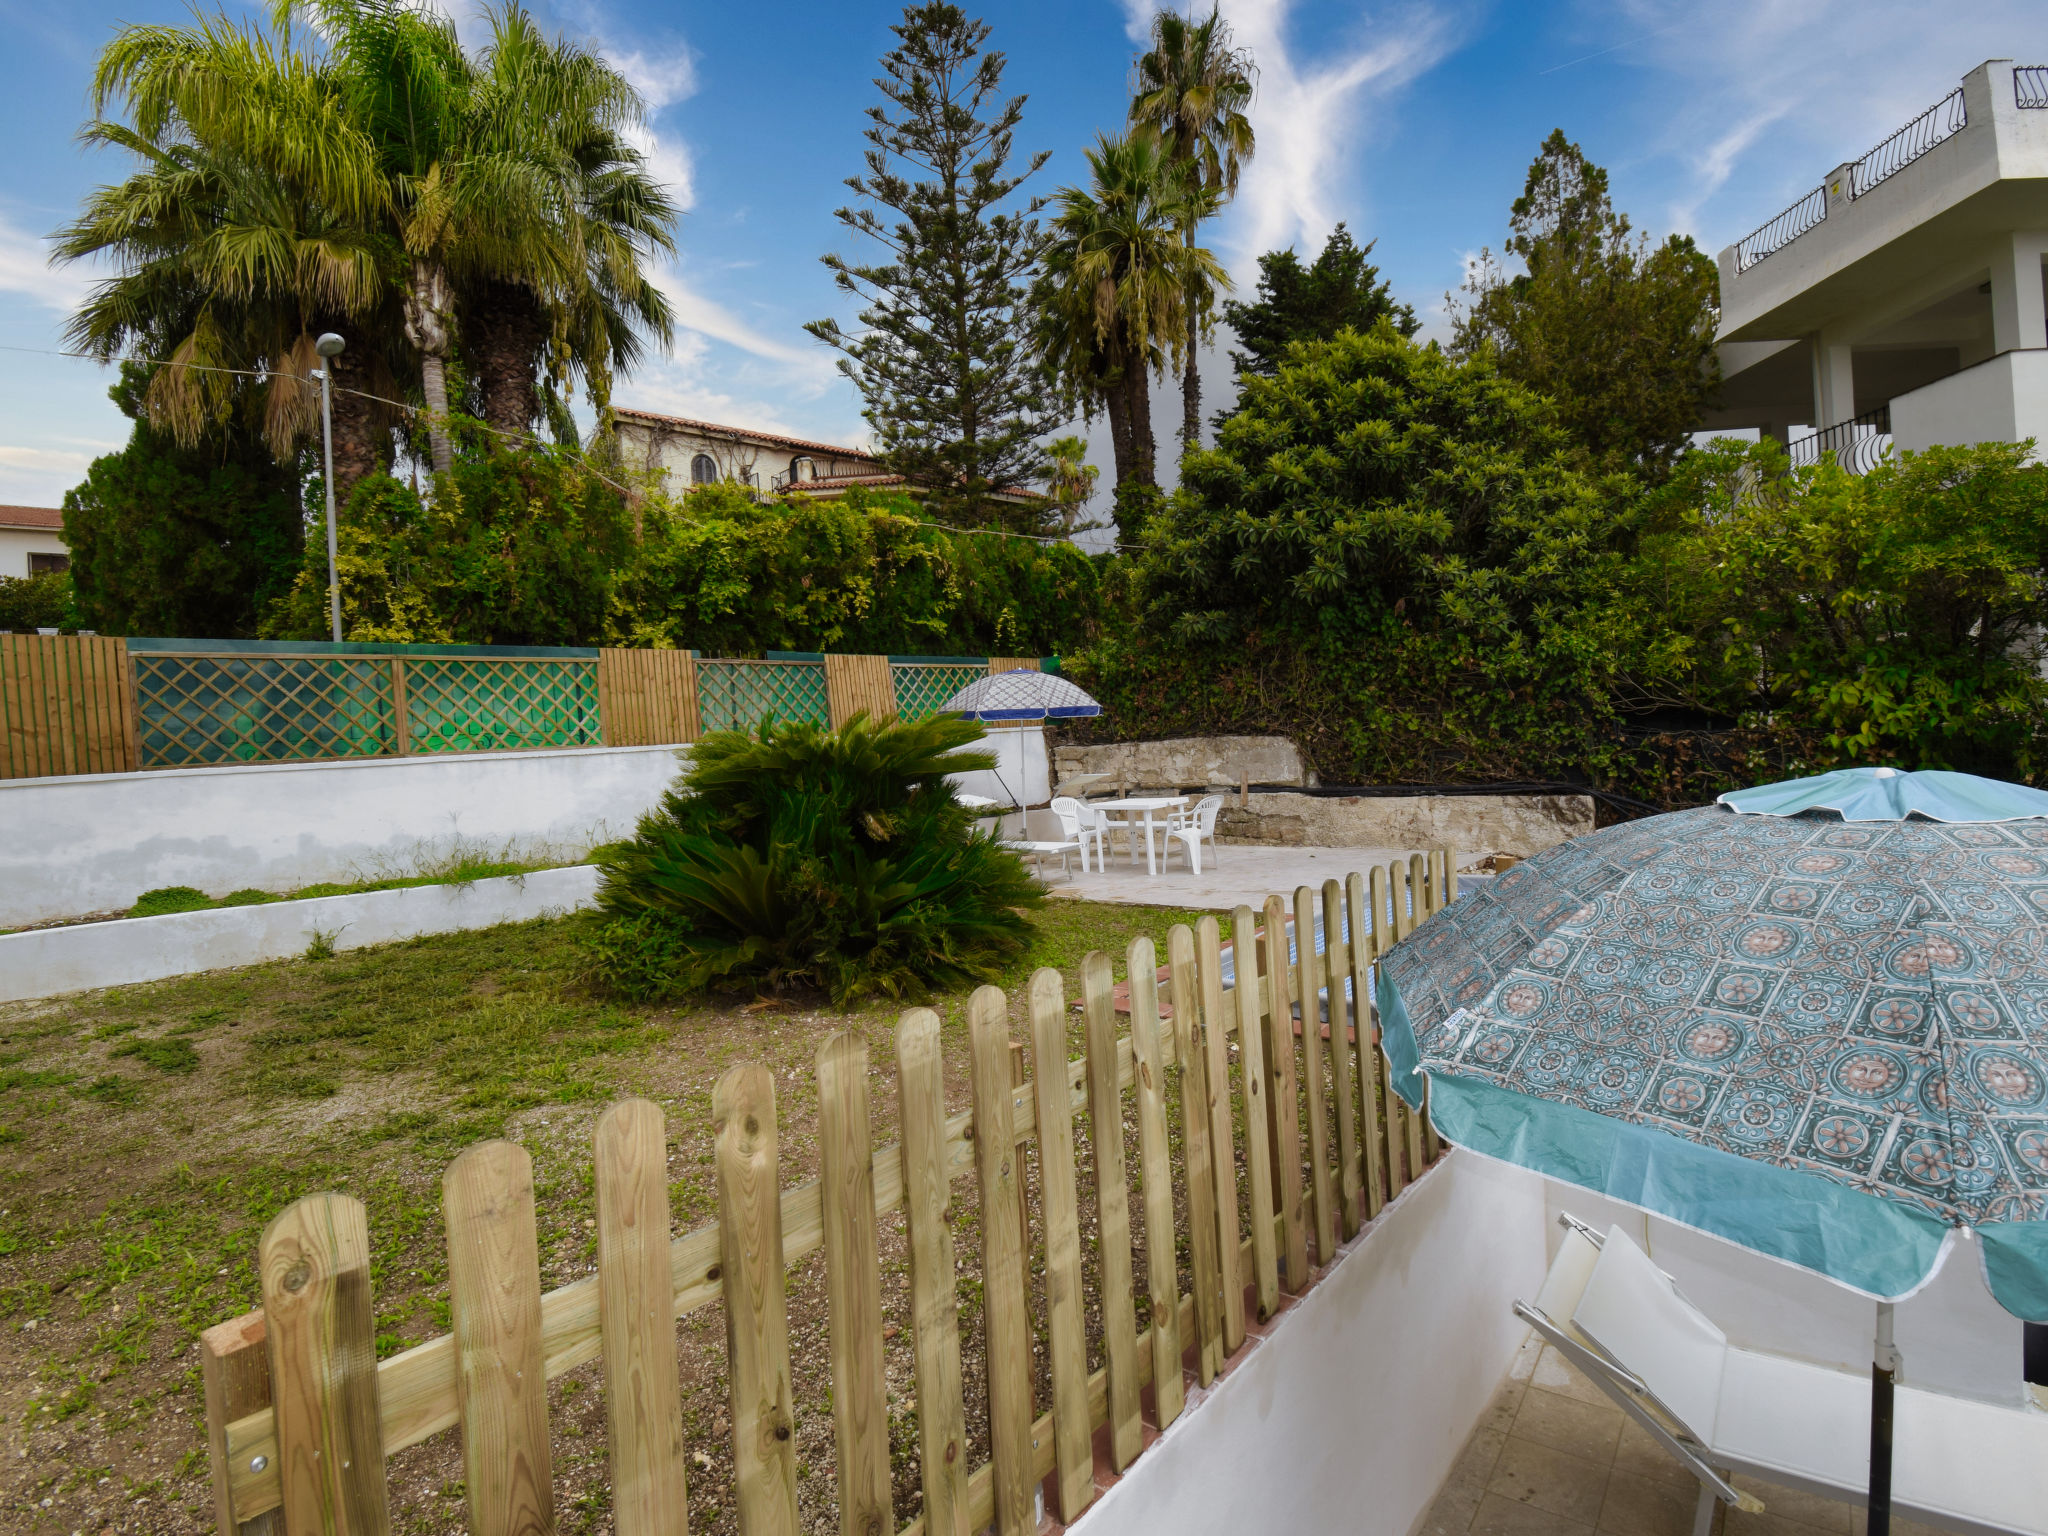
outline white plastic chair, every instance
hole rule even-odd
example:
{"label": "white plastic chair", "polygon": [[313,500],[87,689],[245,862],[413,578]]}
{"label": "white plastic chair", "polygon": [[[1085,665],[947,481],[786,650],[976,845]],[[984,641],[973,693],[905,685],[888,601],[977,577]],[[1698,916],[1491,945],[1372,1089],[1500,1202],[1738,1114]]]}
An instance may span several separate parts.
{"label": "white plastic chair", "polygon": [[1212,858],[1216,858],[1215,824],[1224,802],[1222,795],[1209,795],[1204,797],[1191,808],[1177,813],[1167,827],[1163,862],[1169,863],[1177,845],[1187,858],[1191,873],[1199,875],[1202,869],[1201,845],[1205,840],[1209,844]]}
{"label": "white plastic chair", "polygon": [[1101,828],[1101,815],[1074,798],[1065,796],[1052,799],[1049,808],[1060,823],[1063,837],[1071,848],[1079,851],[1083,874],[1088,871],[1088,847],[1091,840],[1095,843],[1098,868],[1106,868],[1106,846]]}
{"label": "white plastic chair", "polygon": [[[1534,1304],[1517,1302],[1514,1310],[1701,1481],[1695,1531],[1706,1536],[1719,1501],[1755,1512],[1763,1507],[1727,1481],[1733,1472],[1853,1503],[1868,1495],[1870,1376],[1736,1347],[1618,1227],[1603,1235],[1568,1216],[1559,1217],[1567,1233]],[[2048,1415],[1899,1386],[1895,1398],[1893,1509],[1896,1514],[1961,1531],[2048,1533]]]}

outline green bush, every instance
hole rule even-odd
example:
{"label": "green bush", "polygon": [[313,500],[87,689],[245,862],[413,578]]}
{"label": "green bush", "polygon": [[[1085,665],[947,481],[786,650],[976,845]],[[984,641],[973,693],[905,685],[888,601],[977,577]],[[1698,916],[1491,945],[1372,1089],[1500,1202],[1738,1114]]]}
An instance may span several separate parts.
{"label": "green bush", "polygon": [[1095,633],[1099,601],[1097,564],[1070,543],[1045,545],[991,534],[955,534],[923,525],[924,513],[909,496],[853,490],[842,500],[761,503],[735,485],[699,487],[676,502],[653,496],[644,507],[642,544],[615,600],[610,632],[620,644],[691,647],[716,655],[755,655],[767,650],[826,650],[870,654],[1044,655],[1064,653]]}
{"label": "green bush", "polygon": [[274,903],[283,899],[279,894],[252,888],[244,888],[231,892],[214,904],[222,908]]}
{"label": "green bush", "polygon": [[69,571],[58,571],[22,578],[0,577],[0,631],[27,633],[42,628],[56,628],[74,625],[76,621],[72,611],[72,585]]}
{"label": "green bush", "polygon": [[[509,447],[477,425],[456,419],[462,451],[428,496],[387,473],[359,480],[337,521],[337,557],[346,638],[357,641],[548,645],[590,645],[601,639],[616,573],[631,557],[632,517],[616,478],[581,451],[528,442]],[[268,638],[315,639],[329,635],[325,538],[308,537],[304,560],[289,593],[266,614],[262,631]]]}
{"label": "green bush", "polygon": [[639,825],[635,839],[600,852],[599,910],[586,938],[598,977],[629,997],[658,1000],[717,990],[821,988],[839,1005],[868,996],[911,997],[991,978],[1024,947],[1032,928],[1022,911],[1044,899],[1016,857],[975,826],[945,781],[946,773],[994,765],[992,755],[958,750],[981,738],[981,728],[952,716],[876,724],[859,715],[837,730],[765,720],[757,733],[715,732],[699,742],[679,783]]}
{"label": "green bush", "polygon": [[2030,780],[2048,764],[2048,691],[2042,623],[2048,615],[2048,467],[2028,462],[2032,444],[1992,443],[1903,454],[1858,477],[1829,461],[1790,472],[1775,445],[1722,442],[1682,458],[1675,479],[1657,501],[1626,600],[1659,617],[1658,651],[1648,664],[1664,689],[1757,730],[1793,739],[1813,771],[1858,761],[1967,771]]}
{"label": "green bush", "polygon": [[129,917],[145,917],[210,909],[215,905],[214,900],[195,888],[187,886],[174,886],[151,890],[142,894],[128,912]]}
{"label": "green bush", "polygon": [[1616,676],[1638,649],[1636,613],[1616,601],[1635,505],[1633,485],[1585,476],[1547,401],[1501,376],[1488,359],[1460,363],[1381,326],[1289,347],[1273,377],[1247,376],[1237,412],[1220,424],[1216,448],[1187,458],[1182,489],[1161,505],[1129,570],[1129,624],[1063,665],[1106,704],[1121,737],[1272,731],[1297,739],[1325,779],[1342,782],[1554,777],[1595,760],[1613,717]]}

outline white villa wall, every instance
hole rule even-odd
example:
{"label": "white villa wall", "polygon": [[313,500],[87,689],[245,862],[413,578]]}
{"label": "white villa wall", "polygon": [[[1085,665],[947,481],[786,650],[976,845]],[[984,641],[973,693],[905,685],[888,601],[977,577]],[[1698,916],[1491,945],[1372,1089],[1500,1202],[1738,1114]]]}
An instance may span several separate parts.
{"label": "white villa wall", "polygon": [[596,844],[630,835],[638,818],[654,806],[680,769],[676,747],[553,750],[194,769],[0,781],[0,929],[129,906],[148,889],[185,884],[217,896],[242,887],[281,891],[309,884],[413,873],[423,864],[461,850],[531,862],[576,860]]}
{"label": "white villa wall", "polygon": [[1191,1532],[1342,1532],[1349,1536],[1405,1536],[1427,1509],[1528,1330],[1510,1312],[1513,1299],[1534,1296],[1545,1266],[1541,1179],[1454,1151],[1380,1218],[1323,1279],[1076,1524],[1091,1536],[1185,1536]]}
{"label": "white villa wall", "polygon": [[[1546,1181],[1547,1233],[1551,1252],[1563,1238],[1554,1216],[1562,1210],[1603,1231],[1618,1223],[1740,1347],[1789,1356],[1853,1372],[1869,1370],[1876,1316],[1873,1302],[1817,1275],[1774,1261],[1568,1185]],[[1954,1244],[1937,1276],[1920,1293],[1896,1304],[1895,1330],[1908,1384],[1921,1389],[2014,1406],[2024,1405],[2021,1323],[1997,1304],[1984,1284],[1978,1243],[1966,1238]]]}
{"label": "white villa wall", "polygon": [[563,913],[591,905],[599,879],[595,867],[584,865],[451,885],[439,885],[41,929],[0,936],[0,1003],[50,997],[93,988],[140,983],[215,969],[252,965],[302,955],[318,934],[340,951],[438,933],[477,929]]}
{"label": "white villa wall", "polygon": [[1992,441],[2016,442],[2030,437],[2048,448],[2048,350],[2037,349],[2006,352],[1891,400],[1891,422],[1895,447],[1915,452],[1936,445],[1967,445]]}
{"label": "white villa wall", "polygon": [[63,556],[69,553],[59,530],[0,528],[0,577],[24,578],[29,574],[29,555],[33,553]]}

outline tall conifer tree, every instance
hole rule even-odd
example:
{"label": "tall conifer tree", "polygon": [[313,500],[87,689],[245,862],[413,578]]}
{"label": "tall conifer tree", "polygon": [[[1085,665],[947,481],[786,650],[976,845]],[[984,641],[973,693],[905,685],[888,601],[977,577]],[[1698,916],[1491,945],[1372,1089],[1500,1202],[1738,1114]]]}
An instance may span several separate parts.
{"label": "tall conifer tree", "polygon": [[881,462],[925,489],[935,510],[980,522],[1003,520],[989,493],[1041,476],[1045,457],[1037,441],[1054,422],[1055,392],[1034,346],[1030,283],[1041,239],[1035,215],[1042,200],[1005,208],[1023,182],[1044,164],[1048,152],[1033,153],[1018,174],[1007,174],[1025,97],[998,98],[1006,56],[984,50],[991,28],[949,3],[908,6],[876,83],[886,101],[868,110],[866,172],[845,182],[866,206],[841,208],[835,215],[847,229],[884,247],[883,261],[860,265],[834,253],[822,257],[841,289],[861,302],[858,333],[848,334],[831,318],[805,328],[841,352],[840,369],[860,389]]}

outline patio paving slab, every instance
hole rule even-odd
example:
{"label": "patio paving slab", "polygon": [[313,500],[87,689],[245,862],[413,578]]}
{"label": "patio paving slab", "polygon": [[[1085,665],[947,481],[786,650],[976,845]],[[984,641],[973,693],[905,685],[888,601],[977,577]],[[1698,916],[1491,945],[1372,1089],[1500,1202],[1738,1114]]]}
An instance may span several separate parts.
{"label": "patio paving slab", "polygon": [[[1412,1536],[1691,1536],[1699,1484],[1568,1361],[1532,1335],[1480,1419],[1438,1495]],[[1864,1536],[1865,1512],[1857,1507],[1738,1476],[1735,1484],[1767,1505],[1761,1516],[1724,1509],[1715,1527],[1717,1536]],[[1932,1527],[1894,1518],[1893,1536],[1939,1536]]]}
{"label": "patio paving slab", "polygon": [[1156,876],[1149,874],[1141,852],[1135,865],[1127,858],[1122,837],[1117,838],[1107,870],[1080,871],[1077,864],[1063,874],[1053,860],[1044,869],[1050,896],[1106,902],[1228,912],[1241,903],[1260,909],[1269,893],[1288,895],[1305,883],[1319,888],[1324,881],[1406,860],[1421,849],[1226,845],[1219,850],[1203,849],[1203,873],[1194,876],[1179,857]]}

